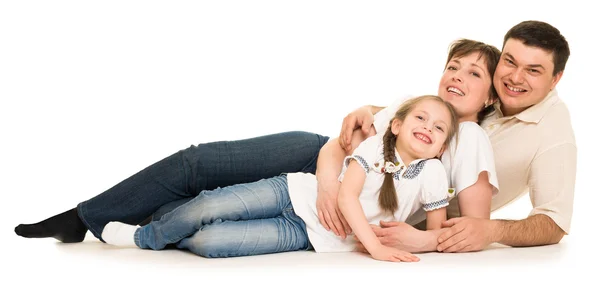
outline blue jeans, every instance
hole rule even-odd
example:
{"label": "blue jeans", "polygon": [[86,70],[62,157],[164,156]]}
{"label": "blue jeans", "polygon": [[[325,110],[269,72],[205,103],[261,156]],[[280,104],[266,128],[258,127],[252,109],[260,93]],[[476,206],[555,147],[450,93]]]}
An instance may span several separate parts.
{"label": "blue jeans", "polygon": [[97,196],[77,205],[78,216],[92,233],[100,240],[103,228],[109,221],[118,221],[129,224],[136,225],[164,206],[170,209],[198,195],[203,191],[238,184],[248,183],[290,172],[298,172],[315,173],[318,153],[320,149],[327,141],[327,137],[305,132],[288,132],[237,141],[224,141],[202,144],[182,150],[144,169]]}
{"label": "blue jeans", "polygon": [[309,242],[304,222],[294,213],[289,195],[286,176],[279,176],[251,183],[235,185],[208,191],[203,191],[196,198],[166,214],[158,221],[154,221],[136,230],[135,235],[135,244],[142,248],[158,250],[162,249],[168,244],[177,243],[178,248],[187,249],[203,257],[224,257],[243,256],[292,251],[308,248]]}

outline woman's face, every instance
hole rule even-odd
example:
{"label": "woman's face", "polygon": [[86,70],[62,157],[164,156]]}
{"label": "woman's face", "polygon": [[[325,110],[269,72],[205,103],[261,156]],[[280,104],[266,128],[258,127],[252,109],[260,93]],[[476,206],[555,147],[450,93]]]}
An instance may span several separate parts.
{"label": "woman's face", "polygon": [[483,57],[478,59],[480,52],[474,52],[461,58],[453,57],[448,63],[439,84],[438,95],[444,100],[454,106],[460,121],[477,121],[477,113],[483,109],[485,102],[490,103],[494,101],[489,101],[489,93],[492,86],[492,80],[490,75],[487,71],[486,64]]}

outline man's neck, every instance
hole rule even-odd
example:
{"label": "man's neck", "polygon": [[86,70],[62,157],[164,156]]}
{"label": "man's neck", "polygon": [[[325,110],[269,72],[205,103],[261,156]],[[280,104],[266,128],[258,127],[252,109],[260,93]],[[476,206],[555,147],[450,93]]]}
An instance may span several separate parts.
{"label": "man's neck", "polygon": [[502,112],[503,116],[507,117],[510,116],[514,116],[518,114],[519,114],[527,109],[532,106],[521,108],[508,108],[503,105],[500,108]]}

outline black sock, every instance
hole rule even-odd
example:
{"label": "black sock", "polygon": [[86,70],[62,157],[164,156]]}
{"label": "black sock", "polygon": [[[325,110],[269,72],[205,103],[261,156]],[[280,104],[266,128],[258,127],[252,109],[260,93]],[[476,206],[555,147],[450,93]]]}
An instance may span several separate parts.
{"label": "black sock", "polygon": [[40,238],[53,237],[58,240],[65,243],[74,243],[83,241],[87,232],[87,228],[80,219],[75,208],[49,218],[38,223],[32,224],[21,224],[15,227],[15,233],[20,236],[28,238]]}

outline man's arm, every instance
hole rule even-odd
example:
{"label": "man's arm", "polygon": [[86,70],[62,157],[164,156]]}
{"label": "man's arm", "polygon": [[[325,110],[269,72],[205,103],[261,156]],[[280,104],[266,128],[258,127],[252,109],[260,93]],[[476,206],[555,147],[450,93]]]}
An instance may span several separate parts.
{"label": "man's arm", "polygon": [[[542,214],[537,214],[522,220],[497,220],[481,219],[469,217],[463,217],[451,219],[447,222],[452,226],[451,230],[456,228],[454,236],[446,238],[447,234],[445,233],[440,236],[438,240],[440,244],[437,251],[448,252],[463,252],[478,251],[495,242],[510,246],[519,247],[524,247],[557,244],[566,233],[549,217]],[[465,235],[464,239],[456,236],[461,234]]]}
{"label": "man's arm", "polygon": [[491,220],[495,226],[494,231],[496,231],[493,241],[506,245],[515,247],[534,246],[557,244],[563,237],[565,233],[551,218],[543,214],[537,214],[522,220]]}
{"label": "man's arm", "polygon": [[[442,234],[438,240],[440,244],[437,250],[447,252],[459,252],[481,250],[491,243],[496,242],[512,246],[533,246],[557,244],[568,231],[572,213],[576,163],[576,147],[572,144],[564,144],[544,151],[533,160],[529,175],[530,197],[534,208],[529,217],[521,220],[487,220],[464,217],[448,220],[447,224],[452,227],[449,232]],[[461,233],[467,229],[469,232]]]}

